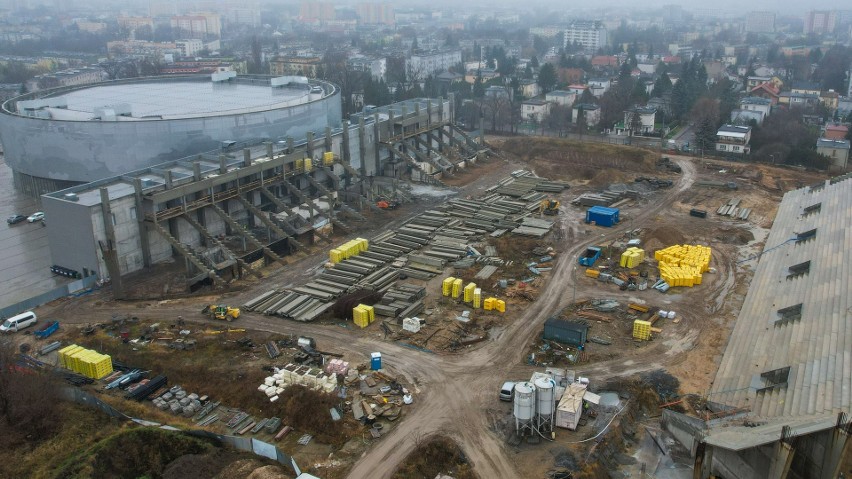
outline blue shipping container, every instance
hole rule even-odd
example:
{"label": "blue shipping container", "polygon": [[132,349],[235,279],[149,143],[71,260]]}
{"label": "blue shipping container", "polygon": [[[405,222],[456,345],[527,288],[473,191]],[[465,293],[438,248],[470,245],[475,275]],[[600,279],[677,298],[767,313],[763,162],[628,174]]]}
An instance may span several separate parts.
{"label": "blue shipping container", "polygon": [[371,369],[374,370],[380,370],[382,367],[381,353],[379,352],[375,352],[371,353]]}
{"label": "blue shipping container", "polygon": [[596,225],[607,227],[611,227],[619,222],[619,209],[600,206],[595,206],[587,210],[586,221],[588,223],[595,222]]}

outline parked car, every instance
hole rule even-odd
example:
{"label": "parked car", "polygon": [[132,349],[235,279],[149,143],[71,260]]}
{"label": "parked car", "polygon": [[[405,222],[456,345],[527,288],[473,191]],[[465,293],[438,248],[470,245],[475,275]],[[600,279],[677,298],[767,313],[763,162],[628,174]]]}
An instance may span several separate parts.
{"label": "parked car", "polygon": [[503,401],[512,401],[512,397],[514,390],[515,382],[507,381],[502,385],[499,396],[499,399]]}
{"label": "parked car", "polygon": [[28,218],[24,216],[19,214],[14,214],[16,215],[11,216],[6,220],[9,225],[13,225],[22,222]]}
{"label": "parked car", "polygon": [[28,223],[33,223],[44,220],[45,215],[44,212],[37,212],[30,215],[27,219]]}
{"label": "parked car", "polygon": [[5,320],[0,327],[0,333],[12,333],[36,324],[37,318],[36,314],[32,311],[28,311]]}

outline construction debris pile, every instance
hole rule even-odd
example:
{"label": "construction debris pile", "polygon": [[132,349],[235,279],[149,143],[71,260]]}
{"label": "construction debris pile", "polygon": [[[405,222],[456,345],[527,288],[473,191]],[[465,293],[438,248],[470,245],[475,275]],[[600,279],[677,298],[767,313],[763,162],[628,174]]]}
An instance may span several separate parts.
{"label": "construction debris pile", "polygon": [[659,263],[660,278],[671,286],[683,286],[690,287],[701,284],[703,273],[708,271],[711,258],[711,248],[698,245],[675,245],[655,252],[655,258]]}
{"label": "construction debris pile", "polygon": [[[270,402],[274,402],[278,400],[279,394],[291,385],[300,385],[317,390],[321,390],[327,393],[332,393],[338,384],[338,380],[336,371],[331,373],[327,372],[321,368],[314,368],[307,366],[289,363],[282,368],[274,368],[274,374],[265,378],[263,383],[258,387],[258,391],[262,392],[269,398]],[[347,372],[351,371],[347,367]]]}
{"label": "construction debris pile", "polygon": [[398,318],[414,316],[422,310],[422,296],[416,297],[419,292],[407,286],[393,286],[397,279],[408,277],[425,281],[442,273],[448,262],[466,261],[472,264],[477,261],[501,264],[503,260],[484,256],[470,245],[474,238],[487,234],[497,237],[510,231],[519,235],[542,237],[553,227],[554,222],[532,218],[547,193],[559,193],[568,185],[533,176],[529,171],[519,170],[488,189],[485,197],[478,199],[451,199],[436,209],[427,211],[407,221],[400,227],[377,236],[369,241],[359,238],[332,250],[326,269],[305,285],[267,292],[245,303],[244,309],[301,321],[312,321],[330,309],[336,297],[362,290],[384,292],[387,299],[374,306],[376,315]]}

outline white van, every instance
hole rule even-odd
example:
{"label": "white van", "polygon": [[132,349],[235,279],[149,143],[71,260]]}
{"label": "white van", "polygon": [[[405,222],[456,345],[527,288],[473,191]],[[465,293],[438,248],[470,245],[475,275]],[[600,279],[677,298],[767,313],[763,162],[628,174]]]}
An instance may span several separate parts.
{"label": "white van", "polygon": [[12,317],[4,321],[0,327],[0,332],[7,333],[16,332],[36,324],[37,318],[36,313],[29,311]]}

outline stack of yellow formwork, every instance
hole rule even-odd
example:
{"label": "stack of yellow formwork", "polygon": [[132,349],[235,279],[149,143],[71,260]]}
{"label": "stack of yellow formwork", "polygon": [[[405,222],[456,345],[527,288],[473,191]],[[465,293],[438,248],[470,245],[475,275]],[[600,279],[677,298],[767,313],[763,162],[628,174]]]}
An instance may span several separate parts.
{"label": "stack of yellow formwork", "polygon": [[494,305],[495,303],[494,310],[495,308],[498,312],[503,313],[505,312],[505,305],[506,305],[504,300],[496,299]]}
{"label": "stack of yellow formwork", "polygon": [[643,249],[636,247],[629,247],[622,255],[620,261],[620,266],[627,268],[634,268],[644,261],[645,257],[645,252]]}
{"label": "stack of yellow formwork", "polygon": [[655,252],[655,258],[659,263],[660,277],[671,286],[683,286],[690,287],[701,284],[702,274],[708,270],[712,253],[711,248],[698,245],[675,245]]}
{"label": "stack of yellow formwork", "polygon": [[368,250],[369,246],[368,240],[361,238],[356,238],[356,239],[349,241],[334,249],[330,250],[329,255],[330,261],[333,263],[338,263],[344,259],[348,259],[361,253]]}
{"label": "stack of yellow formwork", "polygon": [[489,311],[494,309],[494,304],[496,300],[496,298],[491,297],[487,298],[483,301],[483,309]]}
{"label": "stack of yellow formwork", "polygon": [[476,308],[480,308],[481,306],[482,301],[481,294],[481,288],[475,288],[473,296],[473,307]]}
{"label": "stack of yellow formwork", "polygon": [[353,309],[353,322],[360,327],[363,328],[367,326],[374,321],[375,315],[373,306],[360,304]]}
{"label": "stack of yellow formwork", "polygon": [[329,165],[333,164],[334,160],[334,153],[332,152],[325,152],[323,156],[323,162],[325,165]]}
{"label": "stack of yellow formwork", "polygon": [[635,320],[633,328],[633,338],[641,340],[650,340],[651,334],[651,323],[648,321],[639,320]]}
{"label": "stack of yellow formwork", "polygon": [[476,287],[475,283],[472,282],[465,286],[463,292],[463,298],[464,302],[468,302],[469,303],[473,301],[473,298]]}
{"label": "stack of yellow formwork", "polygon": [[452,292],[453,284],[456,278],[452,277],[447,277],[442,282],[442,293],[444,297],[449,297]]}
{"label": "stack of yellow formwork", "polygon": [[312,170],[312,159],[308,158],[305,158],[304,161],[304,170],[307,172]]}
{"label": "stack of yellow formwork", "polygon": [[296,159],[295,162],[295,169],[300,171],[304,169],[304,159]]}
{"label": "stack of yellow formwork", "polygon": [[463,280],[459,278],[458,278],[453,281],[451,294],[452,298],[459,298],[462,293],[462,289]]}
{"label": "stack of yellow formwork", "polygon": [[70,345],[60,350],[59,355],[60,365],[67,369],[71,370],[93,379],[100,379],[112,373],[113,367],[111,357],[76,345]]}

